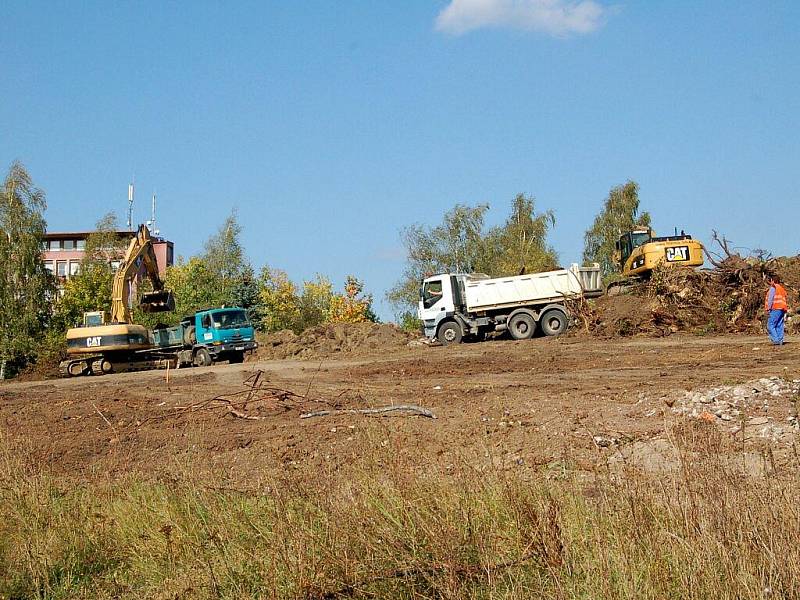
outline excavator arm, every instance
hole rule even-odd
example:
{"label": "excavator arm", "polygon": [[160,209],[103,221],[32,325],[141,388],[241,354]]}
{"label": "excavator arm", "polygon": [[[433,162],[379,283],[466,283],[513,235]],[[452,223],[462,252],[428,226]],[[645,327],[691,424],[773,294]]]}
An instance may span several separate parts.
{"label": "excavator arm", "polygon": [[143,294],[139,306],[145,312],[161,312],[175,310],[174,298],[171,291],[164,289],[164,284],[159,275],[157,262],[149,229],[143,224],[139,228],[136,234],[129,244],[126,254],[115,275],[113,283],[112,296],[111,319],[112,323],[132,323],[132,315],[128,302],[130,295],[131,283],[143,265],[153,287],[153,292]]}

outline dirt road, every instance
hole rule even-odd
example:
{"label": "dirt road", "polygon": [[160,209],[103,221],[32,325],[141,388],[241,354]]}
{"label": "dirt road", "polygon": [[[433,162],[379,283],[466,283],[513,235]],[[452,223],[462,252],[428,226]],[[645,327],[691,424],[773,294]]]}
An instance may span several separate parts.
{"label": "dirt road", "polygon": [[[304,361],[270,361],[173,371],[167,383],[164,371],[0,385],[0,422],[4,435],[27,442],[34,457],[52,471],[81,478],[107,474],[115,477],[135,472],[161,476],[189,462],[236,481],[256,481],[260,474],[312,464],[327,470],[353,467],[372,457],[376,448],[388,449],[419,469],[446,470],[459,461],[517,471],[589,467],[617,452],[669,438],[671,427],[697,417],[676,412],[684,402],[684,392],[776,376],[790,381],[800,377],[800,353],[793,342],[774,350],[763,336],[673,337],[658,339],[597,340],[580,338],[497,341],[453,347],[407,347],[396,351]],[[706,414],[704,418],[733,440],[737,434],[736,422],[770,423],[783,428],[771,439],[741,436],[749,451],[772,443],[778,457],[794,443],[788,428],[792,395],[771,393],[769,402],[747,408],[731,422]],[[322,408],[361,408],[405,403],[431,408],[437,419],[410,416],[374,417],[350,414],[301,419],[299,415]],[[234,408],[251,420],[232,415],[226,403],[208,401],[215,396],[242,391],[242,381],[259,370],[271,393],[263,390],[246,405]]]}

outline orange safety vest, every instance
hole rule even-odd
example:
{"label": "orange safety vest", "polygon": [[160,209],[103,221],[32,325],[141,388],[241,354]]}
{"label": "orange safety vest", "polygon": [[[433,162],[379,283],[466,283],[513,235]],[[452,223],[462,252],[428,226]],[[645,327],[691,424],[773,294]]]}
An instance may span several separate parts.
{"label": "orange safety vest", "polygon": [[785,288],[779,284],[774,284],[775,292],[771,308],[769,305],[769,291],[767,294],[765,301],[765,310],[779,310],[788,311],[788,307],[787,294]]}

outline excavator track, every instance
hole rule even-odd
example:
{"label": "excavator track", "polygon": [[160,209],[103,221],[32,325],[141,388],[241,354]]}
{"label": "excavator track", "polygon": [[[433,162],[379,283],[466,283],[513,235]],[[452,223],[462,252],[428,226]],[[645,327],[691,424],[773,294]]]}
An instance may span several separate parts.
{"label": "excavator track", "polygon": [[156,358],[147,360],[131,361],[119,361],[115,362],[102,357],[85,357],[87,358],[74,359],[62,361],[59,366],[59,370],[62,377],[72,377],[109,374],[114,373],[141,371],[171,368],[177,368],[177,360],[170,358]]}
{"label": "excavator track", "polygon": [[62,377],[74,377],[92,374],[91,363],[91,357],[83,357],[85,358],[63,360],[59,365],[59,370]]}

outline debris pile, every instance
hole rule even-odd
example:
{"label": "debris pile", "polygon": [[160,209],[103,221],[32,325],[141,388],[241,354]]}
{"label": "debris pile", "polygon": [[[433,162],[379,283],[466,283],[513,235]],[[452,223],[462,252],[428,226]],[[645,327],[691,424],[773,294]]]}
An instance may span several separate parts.
{"label": "debris pile", "polygon": [[323,325],[307,329],[298,335],[289,330],[285,330],[269,334],[259,339],[259,347],[256,357],[261,360],[296,358],[316,358],[345,353],[372,352],[405,347],[419,336],[407,332],[392,324],[363,323],[353,324],[340,323]]}
{"label": "debris pile", "polygon": [[723,385],[700,390],[680,392],[662,399],[671,408],[674,413],[716,424],[726,429],[733,434],[740,432],[744,428],[756,436],[774,441],[789,441],[799,426],[796,410],[796,404],[800,391],[800,380],[788,380],[776,377],[753,380],[737,385]]}
{"label": "debris pile", "polygon": [[800,321],[794,314],[798,307],[800,280],[800,256],[772,258],[759,253],[753,256],[743,257],[730,251],[727,240],[716,238],[721,248],[721,255],[708,255],[713,268],[708,270],[697,270],[679,267],[659,267],[654,270],[649,280],[633,286],[631,293],[618,296],[606,296],[598,300],[588,315],[583,311],[579,319],[587,324],[586,329],[592,333],[603,336],[622,336],[645,334],[662,336],[681,331],[697,333],[757,333],[763,331],[764,299],[768,286],[766,281],[769,276],[776,274],[780,276],[789,295],[790,312],[786,323],[787,331],[797,330]]}

